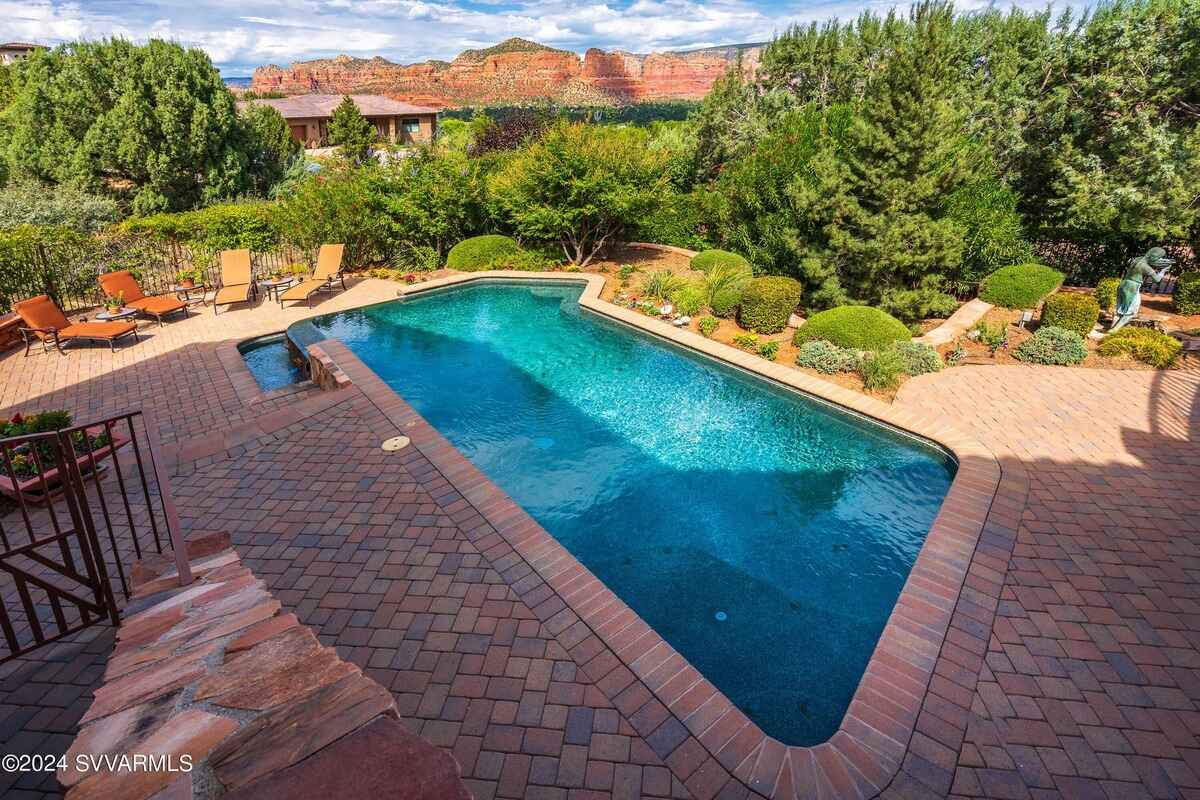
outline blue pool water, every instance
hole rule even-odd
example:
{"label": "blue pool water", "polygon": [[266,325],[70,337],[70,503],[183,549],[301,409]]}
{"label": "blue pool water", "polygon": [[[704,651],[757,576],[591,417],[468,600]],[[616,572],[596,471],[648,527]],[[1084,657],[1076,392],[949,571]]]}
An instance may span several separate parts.
{"label": "blue pool water", "polygon": [[807,745],[823,742],[836,730],[956,469],[942,451],[608,322],[578,306],[579,284],[517,285],[490,282],[314,319],[291,330],[294,337],[338,337],[769,734],[788,744]]}
{"label": "blue pool water", "polygon": [[287,386],[304,380],[305,376],[301,369],[292,363],[283,333],[252,340],[239,345],[239,350],[262,390],[269,391]]}

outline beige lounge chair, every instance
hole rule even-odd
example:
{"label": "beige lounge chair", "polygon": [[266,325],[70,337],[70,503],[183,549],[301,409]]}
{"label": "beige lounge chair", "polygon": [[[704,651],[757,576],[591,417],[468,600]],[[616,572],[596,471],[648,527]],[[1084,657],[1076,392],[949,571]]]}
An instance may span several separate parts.
{"label": "beige lounge chair", "polygon": [[175,297],[161,296],[148,296],[143,293],[137,281],[129,271],[123,270],[99,275],[99,282],[105,295],[112,298],[121,298],[125,307],[136,309],[140,314],[155,318],[161,328],[163,321],[163,317],[173,313],[182,312],[185,317],[189,314],[187,303]]}
{"label": "beige lounge chair", "polygon": [[279,296],[281,308],[285,301],[307,301],[311,308],[311,297],[319,291],[332,288],[335,280],[339,281],[343,290],[346,288],[341,266],[344,248],[344,244],[326,244],[321,246],[318,254],[317,263],[313,276],[288,289]]}
{"label": "beige lounge chair", "polygon": [[250,253],[248,249],[222,251],[220,255],[221,267],[221,286],[217,292],[214,301],[214,313],[219,313],[219,306],[247,302],[257,294],[257,288],[253,278]]}

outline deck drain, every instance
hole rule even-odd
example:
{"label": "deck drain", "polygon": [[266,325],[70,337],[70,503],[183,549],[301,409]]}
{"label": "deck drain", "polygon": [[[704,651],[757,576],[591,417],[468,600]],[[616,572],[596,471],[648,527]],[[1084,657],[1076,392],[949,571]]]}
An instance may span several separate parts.
{"label": "deck drain", "polygon": [[404,435],[400,435],[388,439],[383,442],[381,446],[384,451],[391,452],[400,450],[408,446],[411,442],[410,438]]}

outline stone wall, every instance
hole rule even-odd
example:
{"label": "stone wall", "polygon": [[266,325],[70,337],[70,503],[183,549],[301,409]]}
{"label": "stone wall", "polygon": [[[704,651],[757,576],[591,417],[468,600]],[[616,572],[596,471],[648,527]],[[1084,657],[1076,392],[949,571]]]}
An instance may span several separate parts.
{"label": "stone wall", "polygon": [[[195,541],[187,547],[195,582],[180,588],[170,555],[149,557],[133,567],[134,593],[125,610],[103,681],[57,776],[71,800],[100,797],[134,800],[153,797],[308,798],[468,798],[453,757],[411,733],[400,723],[392,694],[323,644],[291,614],[281,614],[280,604],[240,560],[224,533]],[[138,768],[136,757],[154,757],[159,763]]]}

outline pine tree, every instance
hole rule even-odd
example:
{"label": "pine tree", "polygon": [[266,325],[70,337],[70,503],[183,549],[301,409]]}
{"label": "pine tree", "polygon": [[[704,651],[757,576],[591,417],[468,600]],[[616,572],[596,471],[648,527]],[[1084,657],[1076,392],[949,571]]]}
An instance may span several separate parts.
{"label": "pine tree", "polygon": [[369,156],[371,147],[376,141],[377,133],[373,125],[363,116],[351,97],[346,95],[334,111],[329,124],[329,141],[331,145],[340,146],[342,155],[349,160],[359,164],[365,162]]}
{"label": "pine tree", "polygon": [[872,83],[849,137],[844,169],[832,163],[817,171],[829,196],[828,247],[842,259],[842,284],[857,299],[874,300],[888,287],[916,287],[927,275],[944,275],[957,269],[962,257],[964,230],[942,211],[943,199],[981,172],[979,150],[965,135],[965,115],[958,97],[952,6],[941,0],[926,0],[912,10],[912,37],[897,47],[878,79]]}

